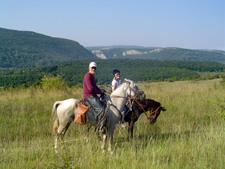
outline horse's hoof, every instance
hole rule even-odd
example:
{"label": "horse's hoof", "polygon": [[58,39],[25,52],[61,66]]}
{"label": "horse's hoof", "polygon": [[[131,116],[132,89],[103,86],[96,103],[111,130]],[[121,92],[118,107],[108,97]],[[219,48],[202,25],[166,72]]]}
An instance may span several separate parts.
{"label": "horse's hoof", "polygon": [[85,142],[88,143],[89,141],[90,140],[86,137],[84,137]]}
{"label": "horse's hoof", "polygon": [[102,151],[102,154],[106,153],[105,152],[104,148]]}
{"label": "horse's hoof", "polygon": [[58,150],[56,149],[55,148],[55,153],[58,154]]}

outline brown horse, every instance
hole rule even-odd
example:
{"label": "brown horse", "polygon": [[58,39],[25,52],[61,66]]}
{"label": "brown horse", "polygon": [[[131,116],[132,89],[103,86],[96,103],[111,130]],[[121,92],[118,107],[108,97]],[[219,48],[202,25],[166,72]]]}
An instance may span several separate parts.
{"label": "brown horse", "polygon": [[[160,106],[162,105],[158,102],[151,99],[144,99],[140,100],[140,99],[137,100],[133,99],[132,111],[129,111],[127,115],[126,115],[124,120],[129,123],[128,130],[128,139],[132,138],[133,136],[133,130],[135,122],[137,121],[141,114],[145,112],[146,115],[148,120],[150,120],[150,124],[154,124],[159,116],[161,111],[165,111],[167,110],[163,107]],[[86,138],[88,135],[89,131],[91,127],[91,125],[87,125],[87,133]],[[148,110],[151,113],[147,114]]]}
{"label": "brown horse", "polygon": [[[128,138],[132,138],[133,136],[133,128],[136,121],[137,121],[141,114],[145,112],[145,113],[147,117],[150,121],[150,124],[154,124],[156,121],[161,111],[166,111],[166,110],[163,106],[162,108],[160,103],[155,101],[151,99],[144,99],[142,100],[134,100],[132,108],[132,111],[129,111],[127,115],[125,117],[125,122],[127,122],[129,123],[128,132]],[[151,114],[147,114],[147,111],[151,112],[149,113]]]}

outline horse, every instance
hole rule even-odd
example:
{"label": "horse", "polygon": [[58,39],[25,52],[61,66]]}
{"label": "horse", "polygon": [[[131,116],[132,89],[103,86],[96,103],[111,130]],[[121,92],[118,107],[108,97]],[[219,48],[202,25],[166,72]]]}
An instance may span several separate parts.
{"label": "horse", "polygon": [[[167,110],[163,107],[161,107],[161,103],[158,102],[154,100],[150,99],[142,99],[135,100],[137,99],[133,99],[132,110],[127,113],[124,119],[125,122],[128,122],[128,140],[132,138],[133,138],[133,130],[135,122],[137,121],[142,113],[146,113],[145,114],[150,123],[151,124],[153,125],[157,120],[158,116],[159,116],[161,111],[165,111]],[[87,129],[87,135],[89,132],[89,130],[91,126],[88,126]],[[150,112],[148,115],[147,112],[150,111]]]}
{"label": "horse", "polygon": [[[129,111],[127,115],[125,117],[125,122],[128,122],[128,140],[131,138],[133,138],[133,130],[135,122],[136,122],[142,113],[146,113],[145,114],[150,123],[151,124],[153,125],[156,121],[158,117],[159,116],[161,111],[165,111],[167,110],[163,107],[160,106],[162,105],[158,102],[154,100],[150,99],[142,99],[137,100],[133,99],[132,111]],[[149,113],[151,114],[147,114],[147,111],[151,112]]]}
{"label": "horse", "polygon": [[[128,79],[124,79],[125,82],[118,87],[115,91],[108,96],[106,96],[107,109],[109,110],[106,114],[106,131],[103,135],[103,140],[101,148],[102,148],[103,152],[104,152],[106,140],[107,140],[107,136],[109,138],[108,149],[108,150],[112,155],[112,147],[113,135],[115,127],[116,124],[120,121],[121,117],[121,113],[126,102],[132,97],[136,97],[140,99],[144,99],[145,98],[145,94],[144,93],[133,81]],[[61,101],[56,101],[53,106],[52,111],[54,115],[55,119],[53,127],[53,132],[55,139],[55,151],[58,152],[57,149],[58,145],[58,138],[60,137],[62,141],[67,130],[74,119],[76,114],[76,110],[80,101],[80,100],[72,98],[69,99]],[[87,113],[87,123],[95,127],[98,123],[94,116],[94,115],[90,108]]]}

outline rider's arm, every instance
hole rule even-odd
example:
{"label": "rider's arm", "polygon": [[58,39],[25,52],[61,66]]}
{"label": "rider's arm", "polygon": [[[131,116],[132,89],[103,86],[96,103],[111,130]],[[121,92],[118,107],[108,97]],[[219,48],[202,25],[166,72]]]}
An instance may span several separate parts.
{"label": "rider's arm", "polygon": [[116,82],[115,80],[112,84],[112,92],[115,91],[116,87]]}

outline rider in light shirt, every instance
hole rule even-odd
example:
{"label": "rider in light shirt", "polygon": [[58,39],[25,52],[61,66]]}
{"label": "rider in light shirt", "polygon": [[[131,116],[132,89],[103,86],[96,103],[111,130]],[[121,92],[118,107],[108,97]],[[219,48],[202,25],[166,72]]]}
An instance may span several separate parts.
{"label": "rider in light shirt", "polygon": [[[114,77],[112,81],[112,92],[113,92],[118,88],[121,83],[120,76],[120,71],[118,69],[114,69],[113,71],[113,75]],[[121,118],[122,116],[120,123],[119,121],[119,126],[122,127],[124,127],[125,129],[126,125],[124,123],[125,114],[128,110],[128,108],[125,104],[123,111],[122,113],[121,111]]]}

